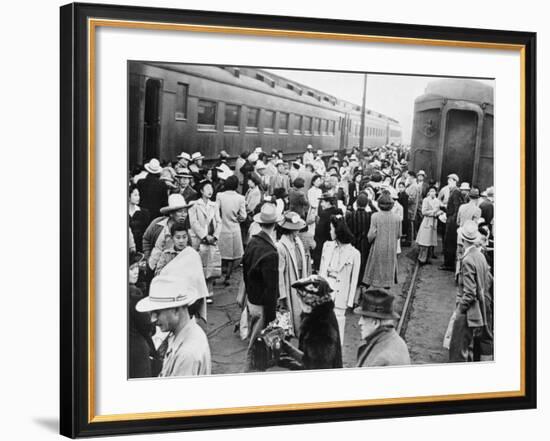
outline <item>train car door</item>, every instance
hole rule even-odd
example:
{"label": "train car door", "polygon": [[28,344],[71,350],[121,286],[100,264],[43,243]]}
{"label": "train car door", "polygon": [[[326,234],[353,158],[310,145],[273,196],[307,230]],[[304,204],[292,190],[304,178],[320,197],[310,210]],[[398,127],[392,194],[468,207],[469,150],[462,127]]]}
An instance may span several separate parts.
{"label": "train car door", "polygon": [[442,152],[441,182],[446,183],[447,176],[452,173],[456,173],[459,177],[461,182],[465,182],[472,183],[474,167],[478,121],[478,116],[476,112],[456,109],[451,109],[447,115],[447,119],[445,141]]}
{"label": "train car door", "polygon": [[145,89],[144,121],[143,140],[143,163],[148,162],[151,158],[155,158],[159,159],[160,119],[160,94],[162,87],[161,80],[149,78],[146,82]]}

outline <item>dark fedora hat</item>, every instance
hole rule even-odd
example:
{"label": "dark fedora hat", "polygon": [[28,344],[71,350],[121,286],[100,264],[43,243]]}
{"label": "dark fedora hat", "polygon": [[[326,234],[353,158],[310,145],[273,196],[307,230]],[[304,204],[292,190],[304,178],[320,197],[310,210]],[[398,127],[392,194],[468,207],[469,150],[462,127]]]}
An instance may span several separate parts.
{"label": "dark fedora hat", "polygon": [[394,312],[393,307],[394,297],[386,290],[379,288],[372,288],[363,292],[361,297],[360,306],[356,307],[353,313],[373,318],[384,319],[396,319],[400,317]]}

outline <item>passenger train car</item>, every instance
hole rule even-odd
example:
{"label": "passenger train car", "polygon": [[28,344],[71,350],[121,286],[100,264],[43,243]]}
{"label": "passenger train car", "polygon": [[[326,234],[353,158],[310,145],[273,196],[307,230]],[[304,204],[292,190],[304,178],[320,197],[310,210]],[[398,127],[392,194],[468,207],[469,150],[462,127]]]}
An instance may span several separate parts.
{"label": "passenger train car", "polygon": [[[303,153],[309,144],[327,154],[334,151],[359,146],[361,107],[304,85],[260,69],[244,67],[210,66],[141,62],[129,62],[129,136],[130,168],[142,164],[154,157],[164,161],[173,161],[180,152],[202,152],[207,160],[217,158],[220,151],[225,149],[234,159],[244,150],[252,150],[260,145],[264,151],[282,150],[287,157]],[[401,144],[401,129],[398,121],[371,110],[365,110],[364,148],[390,143]]]}
{"label": "passenger train car", "polygon": [[413,169],[417,171],[423,169],[427,174],[428,178],[446,184],[447,176],[451,173],[456,173],[461,181],[476,185],[483,189],[493,185],[493,162],[494,158],[493,139],[493,121],[494,117],[493,96],[493,87],[478,81],[459,79],[444,79],[429,83],[424,94],[418,97],[415,102],[411,147],[411,157]]}

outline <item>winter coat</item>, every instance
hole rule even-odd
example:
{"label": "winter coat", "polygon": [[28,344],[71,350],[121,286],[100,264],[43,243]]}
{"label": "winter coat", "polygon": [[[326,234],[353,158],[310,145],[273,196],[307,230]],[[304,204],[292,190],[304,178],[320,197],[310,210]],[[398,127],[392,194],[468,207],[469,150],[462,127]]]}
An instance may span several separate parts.
{"label": "winter coat", "polygon": [[346,222],[354,237],[352,244],[360,253],[361,257],[361,261],[359,275],[359,280],[362,281],[363,279],[365,268],[371,245],[368,239],[368,232],[370,227],[372,212],[367,212],[364,208],[359,208],[355,210],[351,210],[346,213]]}
{"label": "winter coat", "polygon": [[365,344],[359,347],[357,360],[357,367],[386,366],[403,365],[407,365],[411,363],[408,349],[406,344],[396,331],[393,326],[380,326],[374,333],[367,337]]}
{"label": "winter coat", "polygon": [[307,200],[304,192],[302,189],[298,189],[292,188],[289,193],[289,210],[297,213],[301,218],[305,220],[309,209],[309,204]]}
{"label": "winter coat", "polygon": [[318,212],[318,221],[315,228],[314,240],[316,245],[312,253],[312,257],[315,264],[315,268],[318,268],[320,263],[323,248],[325,241],[331,240],[330,231],[330,219],[332,215],[342,214],[342,211],[338,208],[334,207],[330,207],[324,210],[319,207]]}
{"label": "winter coat", "polygon": [[141,207],[149,211],[151,218],[154,218],[160,216],[160,208],[166,206],[168,202],[168,189],[165,183],[159,179],[159,175],[157,174],[148,173],[148,174],[145,178],[138,181],[137,185],[140,196]]}
{"label": "winter coat", "polygon": [[380,287],[388,287],[396,283],[397,271],[397,244],[400,234],[401,222],[395,214],[389,211],[380,211],[372,215],[370,228],[368,234],[369,241],[372,242],[369,256],[367,262],[363,283]]}
{"label": "winter coat", "polygon": [[339,244],[335,241],[327,241],[324,245],[321,259],[319,275],[326,278],[333,290],[332,295],[335,304],[335,308],[342,309],[349,307],[353,307],[360,268],[361,257],[359,251],[350,244]]}
{"label": "winter coat", "polygon": [[299,348],[304,354],[302,361],[304,369],[321,369],[342,368],[342,352],[338,325],[334,310],[334,305],[331,301],[315,307],[309,314],[303,314],[300,329]]}
{"label": "winter coat", "polygon": [[440,211],[441,201],[436,198],[432,199],[427,197],[422,201],[422,212],[423,218],[419,228],[416,240],[417,244],[421,246],[437,246],[438,241],[437,236],[437,224],[438,220],[436,214]]}
{"label": "winter coat", "polygon": [[246,218],[245,197],[234,191],[225,191],[217,195],[217,203],[220,209],[222,226],[220,234],[219,247],[222,259],[234,260],[242,257],[243,253],[243,248],[240,225]]}
{"label": "winter coat", "polygon": [[300,327],[302,308],[296,289],[291,287],[294,282],[308,276],[308,261],[302,242],[298,236],[295,242],[287,235],[282,235],[280,240],[276,245],[278,252],[278,262],[279,298],[286,300],[288,308],[291,314],[291,324],[295,336],[298,337]]}
{"label": "winter coat", "polygon": [[208,234],[219,240],[221,231],[222,225],[218,207],[215,202],[208,200],[206,203],[202,198],[197,200],[189,210],[189,216],[191,244],[198,251],[200,243]]}
{"label": "winter coat", "polygon": [[264,316],[266,324],[274,320],[276,315],[276,307],[279,296],[278,257],[278,251],[271,237],[263,231],[251,237],[243,257],[243,276],[248,300],[251,304],[264,306]]}
{"label": "winter coat", "polygon": [[136,207],[136,210],[133,215],[129,216],[129,225],[133,235],[136,247],[136,251],[143,252],[143,235],[149,224],[150,219],[148,211],[139,207]]}

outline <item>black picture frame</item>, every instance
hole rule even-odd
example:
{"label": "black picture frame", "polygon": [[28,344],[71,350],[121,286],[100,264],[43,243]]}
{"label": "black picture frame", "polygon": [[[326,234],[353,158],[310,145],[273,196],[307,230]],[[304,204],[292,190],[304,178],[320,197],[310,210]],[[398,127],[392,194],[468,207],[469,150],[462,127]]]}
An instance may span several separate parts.
{"label": "black picture frame", "polygon": [[[536,34],[527,32],[352,21],[183,10],[74,3],[60,8],[60,106],[61,110],[60,121],[60,229],[61,233],[60,252],[60,347],[60,433],[68,437],[75,437],[170,431],[243,427],[367,419],[535,408],[536,404],[536,243]],[[523,275],[525,295],[524,340],[524,394],[520,396],[394,404],[261,412],[218,415],[108,421],[94,420],[89,407],[89,356],[88,333],[90,328],[88,303],[90,270],[88,258],[90,222],[88,208],[89,189],[88,120],[88,48],[87,19],[92,18],[254,28],[326,33],[368,35],[449,41],[522,45],[524,53],[524,141],[525,169],[523,238],[525,242]]]}

